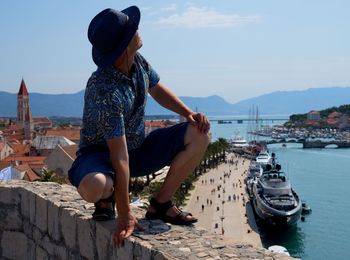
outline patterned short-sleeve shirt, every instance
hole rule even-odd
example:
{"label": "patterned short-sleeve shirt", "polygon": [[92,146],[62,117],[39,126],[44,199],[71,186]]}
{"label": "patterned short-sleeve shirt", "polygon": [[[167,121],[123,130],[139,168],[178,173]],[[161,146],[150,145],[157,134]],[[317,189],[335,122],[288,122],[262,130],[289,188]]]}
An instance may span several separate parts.
{"label": "patterned short-sleeve shirt", "polygon": [[81,130],[80,149],[93,145],[107,146],[106,140],[121,136],[125,134],[129,151],[139,147],[145,137],[144,124],[144,116],[146,103],[147,99],[148,89],[154,87],[159,81],[159,76],[141,54],[137,53],[135,58],[130,77],[113,68],[112,66],[104,69],[98,68],[89,79],[85,91],[83,118],[83,126]]}

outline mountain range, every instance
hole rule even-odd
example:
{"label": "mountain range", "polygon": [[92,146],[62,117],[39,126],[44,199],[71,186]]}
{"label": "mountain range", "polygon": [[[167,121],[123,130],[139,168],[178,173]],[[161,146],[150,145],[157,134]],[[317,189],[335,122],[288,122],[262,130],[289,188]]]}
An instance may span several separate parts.
{"label": "mountain range", "polygon": [[[329,87],[327,88],[314,88],[298,91],[277,91],[251,98],[232,104],[228,102],[223,98],[216,95],[205,97],[191,97],[183,96],[179,98],[193,110],[197,110],[205,113],[208,115],[231,115],[248,114],[252,105],[259,108],[259,114],[282,114],[287,115],[297,113],[306,113],[312,110],[319,110],[334,106],[339,106],[345,104],[350,104],[350,87]],[[71,94],[52,94],[30,93],[30,105],[33,116],[72,116],[81,117],[83,109],[84,90]],[[16,116],[17,98],[17,94],[0,91],[0,116]],[[173,114],[156,103],[150,96],[147,103],[146,112],[147,115],[160,115]]]}

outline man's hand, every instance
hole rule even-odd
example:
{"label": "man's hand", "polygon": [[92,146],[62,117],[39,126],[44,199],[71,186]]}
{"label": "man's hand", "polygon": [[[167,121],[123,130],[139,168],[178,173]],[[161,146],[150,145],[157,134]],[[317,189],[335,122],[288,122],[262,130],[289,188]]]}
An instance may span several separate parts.
{"label": "man's hand", "polygon": [[128,239],[133,232],[135,228],[137,228],[143,230],[143,226],[139,225],[137,220],[135,216],[134,217],[130,212],[126,214],[118,214],[116,231],[113,234],[113,240],[114,246],[118,247],[119,248],[123,246],[124,246],[124,240]]}
{"label": "man's hand", "polygon": [[202,113],[197,113],[193,112],[187,116],[187,121],[192,124],[198,127],[199,131],[202,133],[207,134],[210,129],[210,124],[208,118]]}

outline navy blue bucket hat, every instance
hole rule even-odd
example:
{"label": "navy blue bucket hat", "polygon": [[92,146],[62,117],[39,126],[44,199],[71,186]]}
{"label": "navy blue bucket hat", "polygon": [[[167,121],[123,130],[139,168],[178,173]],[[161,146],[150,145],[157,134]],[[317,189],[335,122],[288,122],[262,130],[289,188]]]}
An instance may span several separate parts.
{"label": "navy blue bucket hat", "polygon": [[132,39],[138,28],[140,17],[140,12],[139,8],[135,6],[131,6],[121,11],[114,10],[109,8],[102,11],[95,16],[90,23],[88,30],[88,38],[92,45],[92,54],[93,60],[97,66],[103,68],[112,65],[117,58],[124,52]]}

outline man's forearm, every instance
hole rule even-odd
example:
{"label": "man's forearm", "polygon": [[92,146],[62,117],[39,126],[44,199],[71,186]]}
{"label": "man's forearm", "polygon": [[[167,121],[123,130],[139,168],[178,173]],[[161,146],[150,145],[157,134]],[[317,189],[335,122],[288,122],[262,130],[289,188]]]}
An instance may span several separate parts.
{"label": "man's forearm", "polygon": [[151,92],[152,97],[161,105],[166,108],[172,111],[185,117],[186,117],[193,112],[190,108],[185,105],[171,90],[167,88],[163,85],[159,83],[158,83],[154,92]]}
{"label": "man's forearm", "polygon": [[116,173],[115,183],[114,188],[115,186],[115,194],[116,198],[117,210],[118,214],[125,214],[129,212],[130,212],[129,199],[129,164],[127,160],[118,160],[120,161],[115,161],[112,163]]}

